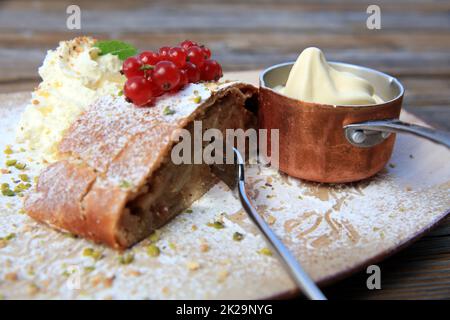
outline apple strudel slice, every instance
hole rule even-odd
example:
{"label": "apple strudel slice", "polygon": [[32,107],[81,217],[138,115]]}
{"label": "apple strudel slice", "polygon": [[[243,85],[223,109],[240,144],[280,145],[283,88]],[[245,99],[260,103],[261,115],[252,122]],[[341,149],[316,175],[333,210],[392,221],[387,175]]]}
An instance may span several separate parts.
{"label": "apple strudel slice", "polygon": [[202,131],[214,127],[225,133],[225,129],[244,129],[256,127],[256,118],[254,112],[257,89],[253,86],[241,83],[228,83],[222,84],[209,83],[205,84],[193,84],[178,93],[161,97],[153,107],[138,108],[121,97],[108,96],[101,98],[76,120],[65,134],[59,146],[60,160],[47,167],[39,176],[36,189],[25,198],[25,210],[33,218],[49,225],[118,249],[124,249],[147,237],[154,229],[159,228],[198,199],[217,182],[207,164],[174,164],[171,158],[171,149],[179,143],[175,138],[180,129],[194,131],[194,121],[202,121]]}

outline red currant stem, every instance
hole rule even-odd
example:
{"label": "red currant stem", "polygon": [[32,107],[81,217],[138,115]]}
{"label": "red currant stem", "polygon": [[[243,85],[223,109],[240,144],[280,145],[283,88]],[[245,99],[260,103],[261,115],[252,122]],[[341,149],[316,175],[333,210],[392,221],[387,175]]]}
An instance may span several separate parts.
{"label": "red currant stem", "polygon": [[154,66],[153,65],[145,64],[141,66],[140,69],[141,70],[145,70],[143,71],[148,70],[153,70],[154,68]]}

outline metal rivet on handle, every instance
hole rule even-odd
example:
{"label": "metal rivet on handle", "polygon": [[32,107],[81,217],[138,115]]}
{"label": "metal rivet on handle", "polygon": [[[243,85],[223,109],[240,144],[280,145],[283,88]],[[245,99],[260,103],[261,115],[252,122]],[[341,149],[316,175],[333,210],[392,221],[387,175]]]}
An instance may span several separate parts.
{"label": "metal rivet on handle", "polygon": [[385,139],[389,137],[391,133],[389,132],[382,132],[381,134],[383,139]]}
{"label": "metal rivet on handle", "polygon": [[351,137],[354,142],[358,144],[362,143],[366,140],[366,136],[364,132],[359,130],[357,130],[353,132]]}

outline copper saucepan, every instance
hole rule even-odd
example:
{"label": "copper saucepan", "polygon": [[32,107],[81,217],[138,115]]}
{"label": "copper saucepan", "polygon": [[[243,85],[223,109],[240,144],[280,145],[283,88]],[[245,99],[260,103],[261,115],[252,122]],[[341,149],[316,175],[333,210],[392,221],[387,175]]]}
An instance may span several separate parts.
{"label": "copper saucepan", "polygon": [[[290,62],[272,66],[261,73],[260,80],[259,109],[258,113],[260,129],[279,129],[279,169],[292,176],[317,182],[336,183],[352,182],[370,177],[380,171],[390,159],[393,149],[396,133],[410,133],[441,144],[450,148],[450,134],[428,128],[402,122],[398,120],[405,89],[397,79],[381,72],[360,66],[342,63],[330,63],[335,69],[355,74],[369,81],[374,86],[375,92],[387,102],[374,105],[347,106],[312,103],[290,98],[274,90],[276,86],[285,84],[294,62]],[[269,133],[268,147],[271,144]]]}

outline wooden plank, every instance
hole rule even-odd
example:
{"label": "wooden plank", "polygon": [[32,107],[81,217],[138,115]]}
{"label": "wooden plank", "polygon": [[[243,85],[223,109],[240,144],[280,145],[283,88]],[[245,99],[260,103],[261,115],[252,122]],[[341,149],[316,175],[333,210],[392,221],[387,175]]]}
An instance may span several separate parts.
{"label": "wooden plank", "polygon": [[412,107],[406,106],[405,109],[410,112],[416,115],[434,127],[443,130],[450,131],[450,110],[449,103],[442,106]]}
{"label": "wooden plank", "polygon": [[[241,0],[227,0],[226,4],[233,7],[248,6],[269,9],[296,9],[304,11],[322,11],[326,10],[339,11],[344,11],[360,9],[362,7],[367,7],[368,4],[359,0],[348,0],[344,1],[336,0],[321,0],[320,2],[315,0],[277,0],[275,4],[273,0],[246,0],[245,2]],[[3,7],[6,9],[13,9],[26,10],[31,8],[50,11],[55,10],[55,6],[67,6],[71,4],[76,4],[87,9],[100,9],[112,11],[125,10],[130,7],[141,8],[148,5],[148,0],[109,1],[107,9],[100,1],[80,0],[55,0],[35,1],[31,3],[27,0],[15,0],[13,1],[4,1]],[[428,12],[442,11],[450,8],[448,1],[436,0],[427,1],[415,0],[398,0],[394,1],[384,0],[379,0],[375,3],[385,10],[407,12],[411,11]],[[225,3],[221,0],[191,0],[188,2],[184,2],[177,0],[152,0],[152,4],[164,5],[177,8],[195,5],[200,6],[211,5],[217,6]]]}
{"label": "wooden plank", "polygon": [[[340,61],[362,65],[383,71],[398,77],[409,76],[431,76],[450,77],[450,52],[405,52],[400,51],[379,53],[368,50],[355,49],[351,50],[328,50],[324,49],[330,61]],[[289,53],[266,51],[248,51],[215,45],[213,49],[215,58],[223,64],[225,70],[249,70],[263,68],[277,63],[295,60],[302,48]],[[0,48],[0,70],[3,82],[11,80],[35,78],[37,67],[42,63],[46,49],[16,49]]]}
{"label": "wooden plank", "polygon": [[403,84],[406,90],[405,95],[404,105],[415,107],[449,106],[450,100],[450,77],[417,77],[401,76],[399,79]]}
{"label": "wooden plank", "polygon": [[15,92],[26,91],[31,92],[39,83],[40,82],[36,79],[37,80],[33,79],[34,80],[15,81],[0,83],[0,93],[11,93]]}
{"label": "wooden plank", "polygon": [[450,236],[450,216],[448,216],[442,223],[441,225],[434,230],[429,234],[426,236],[429,237]]}
{"label": "wooden plank", "polygon": [[[305,47],[313,45],[328,50],[347,50],[351,48],[357,48],[361,50],[384,51],[392,52],[401,50],[417,52],[440,51],[446,51],[450,49],[450,30],[443,29],[431,34],[427,32],[394,32],[385,33],[373,32],[366,34],[340,34],[338,42],[335,35],[324,32],[310,32],[306,33],[284,32],[269,29],[261,38],[261,32],[255,31],[243,31],[238,34],[225,30],[212,33],[207,30],[200,32],[190,32],[181,30],[163,33],[157,32],[121,32],[120,38],[130,42],[141,48],[157,48],[162,45],[173,44],[185,39],[194,39],[202,43],[208,44],[212,48],[229,47],[234,50],[249,51],[270,51],[274,53],[295,53]],[[4,48],[21,48],[25,49],[38,48],[54,48],[60,40],[74,38],[77,33],[66,31],[58,31],[34,33],[26,33],[15,30],[10,30],[0,33],[0,42]],[[119,36],[111,32],[100,32],[96,31],[88,34],[100,39],[113,38]]]}
{"label": "wooden plank", "polygon": [[450,299],[450,217],[447,217],[440,227],[411,246],[403,251],[380,264],[382,290],[367,290],[366,282],[368,275],[364,271],[325,290],[327,295],[331,298],[340,299]]}
{"label": "wooden plank", "polygon": [[[274,5],[266,6],[261,6],[254,3],[242,3],[231,6],[226,4],[205,2],[195,3],[181,2],[169,4],[162,2],[151,3],[132,6],[127,4],[120,10],[107,10],[99,7],[91,9],[85,1],[81,5],[83,18],[83,32],[88,33],[96,31],[113,32],[135,31],[139,32],[203,30],[208,27],[209,33],[224,29],[237,31],[254,30],[262,31],[266,30],[303,31],[326,30],[331,33],[347,32],[360,33],[367,33],[366,22],[367,16],[366,9],[368,4],[360,4],[350,10],[337,11],[324,5],[315,10],[307,10],[303,7],[292,3],[287,7]],[[68,2],[52,2],[52,7],[30,6],[15,7],[8,2],[9,6],[4,5],[4,10],[0,11],[0,28],[7,30],[61,31],[66,30],[65,13]],[[413,30],[434,31],[450,28],[450,23],[446,10],[426,11],[411,11],[406,3],[399,7],[404,9],[391,11],[386,1],[382,16],[382,25],[384,29],[409,31]],[[24,20],[28,23],[18,23]]]}

